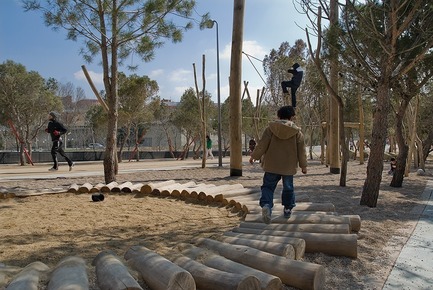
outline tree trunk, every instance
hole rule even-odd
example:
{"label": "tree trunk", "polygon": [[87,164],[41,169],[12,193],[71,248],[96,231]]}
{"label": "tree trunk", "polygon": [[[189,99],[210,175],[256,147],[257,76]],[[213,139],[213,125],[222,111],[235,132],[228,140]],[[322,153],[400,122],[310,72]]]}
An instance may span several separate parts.
{"label": "tree trunk", "polygon": [[389,78],[384,77],[378,87],[376,108],[373,119],[372,137],[370,151],[369,161],[367,167],[367,176],[365,180],[361,197],[360,205],[366,205],[370,207],[376,207],[379,194],[380,185],[382,178],[385,143],[387,134],[388,118],[389,109],[390,105]]}
{"label": "tree trunk", "polygon": [[401,187],[403,182],[408,152],[408,146],[405,139],[403,131],[403,122],[406,111],[409,104],[407,100],[403,99],[401,102],[396,115],[396,131],[395,135],[396,141],[398,145],[399,151],[397,158],[397,166],[390,185],[392,187]]}
{"label": "tree trunk", "polygon": [[242,114],[241,91],[242,67],[242,54],[243,34],[244,22],[245,0],[235,0],[234,3],[233,24],[232,43],[231,53],[230,76],[229,82],[230,84],[230,147],[230,176],[242,176]]}

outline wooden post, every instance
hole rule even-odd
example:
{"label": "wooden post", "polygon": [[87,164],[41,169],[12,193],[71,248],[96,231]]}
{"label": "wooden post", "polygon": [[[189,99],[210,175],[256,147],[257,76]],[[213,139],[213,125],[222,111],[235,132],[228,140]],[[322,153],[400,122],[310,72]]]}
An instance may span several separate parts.
{"label": "wooden post", "polygon": [[85,66],[83,65],[81,66],[87,80],[93,92],[97,98],[101,105],[105,111],[106,112],[110,111],[109,110],[107,105],[103,99],[102,99],[93,83],[93,82]]}
{"label": "wooden post", "polygon": [[242,117],[241,94],[242,66],[242,55],[243,33],[244,16],[245,4],[245,0],[234,0],[233,26],[231,54],[230,75],[229,84],[230,82],[230,165],[230,176],[242,176]]}

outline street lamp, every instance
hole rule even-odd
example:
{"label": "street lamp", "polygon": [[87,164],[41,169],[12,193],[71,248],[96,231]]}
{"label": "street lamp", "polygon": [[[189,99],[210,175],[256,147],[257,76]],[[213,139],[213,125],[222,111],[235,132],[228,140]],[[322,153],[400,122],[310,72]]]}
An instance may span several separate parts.
{"label": "street lamp", "polygon": [[222,168],[222,148],[221,127],[221,109],[220,88],[220,78],[219,57],[219,41],[218,26],[218,22],[215,20],[209,20],[207,24],[207,28],[212,29],[215,23],[216,25],[216,36],[217,58],[217,94],[218,116],[218,166]]}

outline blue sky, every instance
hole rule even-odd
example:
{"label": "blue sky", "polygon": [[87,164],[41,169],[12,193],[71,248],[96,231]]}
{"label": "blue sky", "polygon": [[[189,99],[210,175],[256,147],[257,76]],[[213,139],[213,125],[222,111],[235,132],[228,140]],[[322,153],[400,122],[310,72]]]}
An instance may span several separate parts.
{"label": "blue sky", "polygon": [[[53,77],[63,84],[69,82],[84,89],[88,98],[95,98],[81,70],[81,65],[85,64],[99,90],[103,88],[101,75],[102,69],[97,58],[92,64],[85,63],[78,50],[82,47],[81,39],[75,42],[66,39],[66,32],[62,30],[55,31],[45,26],[40,11],[23,12],[20,0],[0,0],[0,62],[12,60],[25,66],[28,71],[37,71],[45,78]],[[212,95],[212,99],[216,102],[217,98],[216,49],[216,28],[201,30],[197,26],[186,32],[182,42],[175,44],[168,42],[155,52],[155,58],[146,64],[137,58],[130,60],[130,64],[139,64],[139,70],[133,73],[145,75],[158,82],[160,88],[159,95],[163,98],[179,101],[182,94],[188,87],[194,87],[193,68],[192,63],[196,64],[199,87],[202,88],[202,55],[206,55],[206,88]],[[243,51],[261,60],[273,48],[278,48],[282,42],[287,41],[292,45],[300,38],[306,40],[305,33],[300,27],[306,27],[307,18],[298,12],[293,5],[293,0],[246,0],[245,10]],[[230,53],[231,49],[233,14],[233,0],[198,0],[196,10],[200,14],[210,12],[211,18],[217,21],[219,25],[221,100],[225,100],[229,93]],[[260,76],[264,78],[261,61],[252,60],[260,74],[257,73],[247,57],[243,56],[242,80],[249,82],[250,93],[255,96],[256,90],[265,86]],[[125,67],[120,67],[121,71],[130,74]]]}

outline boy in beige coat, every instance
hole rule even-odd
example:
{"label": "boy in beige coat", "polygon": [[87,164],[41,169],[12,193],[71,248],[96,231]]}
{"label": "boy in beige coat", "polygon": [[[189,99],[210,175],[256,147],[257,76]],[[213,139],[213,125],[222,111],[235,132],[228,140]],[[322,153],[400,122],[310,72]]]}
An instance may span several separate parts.
{"label": "boy in beige coat", "polygon": [[284,207],[284,218],[290,218],[292,209],[295,205],[295,196],[293,182],[293,175],[296,174],[298,166],[301,168],[303,174],[307,174],[307,163],[304,139],[302,132],[291,120],[295,113],[293,106],[283,106],[278,110],[277,115],[280,120],[271,122],[264,132],[253,152],[250,159],[250,164],[262,157],[262,166],[264,171],[263,184],[261,188],[262,193],[259,203],[262,208],[262,214],[264,222],[268,224],[271,222],[271,216],[273,205],[273,198],[275,189],[280,179],[283,181],[282,200]]}

